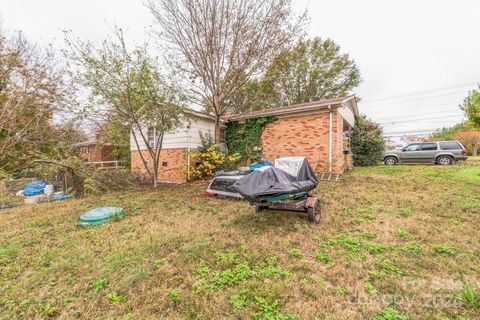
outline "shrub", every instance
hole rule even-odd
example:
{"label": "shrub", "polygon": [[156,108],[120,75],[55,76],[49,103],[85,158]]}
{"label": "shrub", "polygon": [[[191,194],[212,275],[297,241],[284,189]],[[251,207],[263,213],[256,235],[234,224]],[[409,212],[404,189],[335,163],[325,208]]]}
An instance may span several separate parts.
{"label": "shrub", "polygon": [[234,165],[238,162],[239,158],[237,154],[228,156],[218,150],[219,146],[217,145],[213,145],[207,149],[203,152],[195,152],[191,154],[191,158],[194,165],[190,170],[191,175],[192,179],[199,179],[211,176],[213,176],[215,172],[222,169],[227,170],[232,169]]}
{"label": "shrub", "polygon": [[201,144],[198,148],[198,152],[203,153],[205,152],[215,144],[213,136],[208,132],[203,133],[202,131],[199,131],[200,141],[201,139]]}
{"label": "shrub", "polygon": [[366,166],[377,165],[383,158],[383,154],[385,150],[385,142],[382,135],[382,130],[377,123],[373,122],[366,118],[367,117],[363,115],[356,118],[352,138],[352,149],[354,164],[358,166]]}

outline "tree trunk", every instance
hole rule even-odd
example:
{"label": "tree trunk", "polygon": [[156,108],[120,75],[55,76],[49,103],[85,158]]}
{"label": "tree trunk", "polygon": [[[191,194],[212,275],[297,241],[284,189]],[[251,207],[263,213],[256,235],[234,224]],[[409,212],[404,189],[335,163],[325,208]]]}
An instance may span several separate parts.
{"label": "tree trunk", "polygon": [[157,188],[158,184],[158,160],[155,153],[151,156],[152,158],[153,169],[152,182],[153,188]]}
{"label": "tree trunk", "polygon": [[478,154],[478,148],[480,147],[473,147],[472,150],[472,156],[477,156]]}
{"label": "tree trunk", "polygon": [[215,115],[215,143],[218,144],[221,142],[221,127],[220,116]]}

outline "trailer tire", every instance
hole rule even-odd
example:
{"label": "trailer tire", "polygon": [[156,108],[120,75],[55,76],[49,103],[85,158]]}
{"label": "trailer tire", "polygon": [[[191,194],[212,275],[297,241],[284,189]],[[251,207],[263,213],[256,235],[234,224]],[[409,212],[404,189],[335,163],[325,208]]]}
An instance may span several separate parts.
{"label": "trailer tire", "polygon": [[321,219],[321,210],[320,201],[317,199],[312,206],[307,208],[308,220],[312,223],[319,224]]}

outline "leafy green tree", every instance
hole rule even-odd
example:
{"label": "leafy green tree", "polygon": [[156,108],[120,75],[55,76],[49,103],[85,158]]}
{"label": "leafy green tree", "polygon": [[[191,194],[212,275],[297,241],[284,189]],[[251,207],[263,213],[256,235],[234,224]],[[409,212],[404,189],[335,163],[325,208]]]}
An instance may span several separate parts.
{"label": "leafy green tree", "polygon": [[480,147],[480,130],[475,128],[475,127],[471,121],[467,121],[454,125],[453,127],[449,127],[443,128],[432,134],[432,139],[437,140],[458,140],[467,148],[467,152],[472,155],[476,156]]}
{"label": "leafy green tree", "polygon": [[232,100],[236,111],[248,111],[268,108],[276,106],[294,104],[347,95],[351,93],[351,90],[359,85],[361,81],[360,71],[353,60],[346,53],[342,53],[340,46],[330,39],[324,40],[318,37],[308,40],[301,40],[293,47],[282,50],[272,62],[264,76],[259,80],[253,80],[247,83],[240,94]]}
{"label": "leafy green tree", "polygon": [[62,141],[62,126],[54,126],[52,122],[55,113],[60,114],[66,105],[74,105],[72,88],[64,76],[64,66],[51,49],[37,46],[28,42],[20,32],[9,33],[0,28],[0,169],[12,173],[25,165],[25,160],[39,158],[59,149],[53,144],[58,140]]}
{"label": "leafy green tree", "polygon": [[89,92],[90,112],[95,112],[102,116],[106,114],[117,123],[127,125],[132,133],[137,150],[141,150],[140,145],[146,146],[147,151],[138,153],[144,168],[151,180],[153,186],[157,187],[159,166],[164,134],[175,130],[181,125],[182,101],[178,96],[178,91],[170,85],[160,71],[159,61],[149,55],[147,43],[130,51],[126,46],[123,33],[120,28],[116,28],[114,36],[109,38],[99,45],[83,41],[66,32],[66,39],[67,47],[66,54],[71,64],[71,70],[75,77]]}
{"label": "leafy green tree", "polygon": [[466,131],[473,128],[472,124],[468,122],[463,122],[455,125],[451,127],[445,127],[443,128],[438,130],[432,134],[432,139],[437,140],[451,140],[455,139],[456,134],[460,133],[458,132]]}
{"label": "leafy green tree", "polygon": [[377,165],[383,158],[383,154],[385,150],[385,142],[382,133],[381,127],[376,123],[368,119],[364,114],[360,116],[356,117],[354,130],[352,136],[352,149],[354,164],[358,166],[366,166]]}
{"label": "leafy green tree", "polygon": [[469,120],[476,128],[480,129],[480,87],[479,85],[479,90],[474,90],[469,93],[468,97],[465,98],[463,104],[461,108],[465,113]]}

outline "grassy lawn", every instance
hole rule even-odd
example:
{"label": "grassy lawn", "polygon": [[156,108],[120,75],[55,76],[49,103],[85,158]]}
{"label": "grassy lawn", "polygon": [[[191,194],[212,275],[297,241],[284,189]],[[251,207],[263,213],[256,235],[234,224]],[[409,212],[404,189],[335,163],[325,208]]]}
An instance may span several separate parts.
{"label": "grassy lawn", "polygon": [[[480,284],[480,161],[469,161],[450,167],[411,165],[389,167],[359,168],[339,182],[320,182],[318,194],[322,201],[323,222],[318,226],[309,224],[306,218],[271,210],[257,215],[246,202],[203,197],[204,184],[185,186],[164,186],[157,190],[115,194],[0,211],[0,319],[60,318],[113,319],[400,319],[480,319],[480,296],[467,290]],[[125,219],[105,225],[81,228],[77,222],[80,214],[97,206],[123,206],[128,213]]]}

